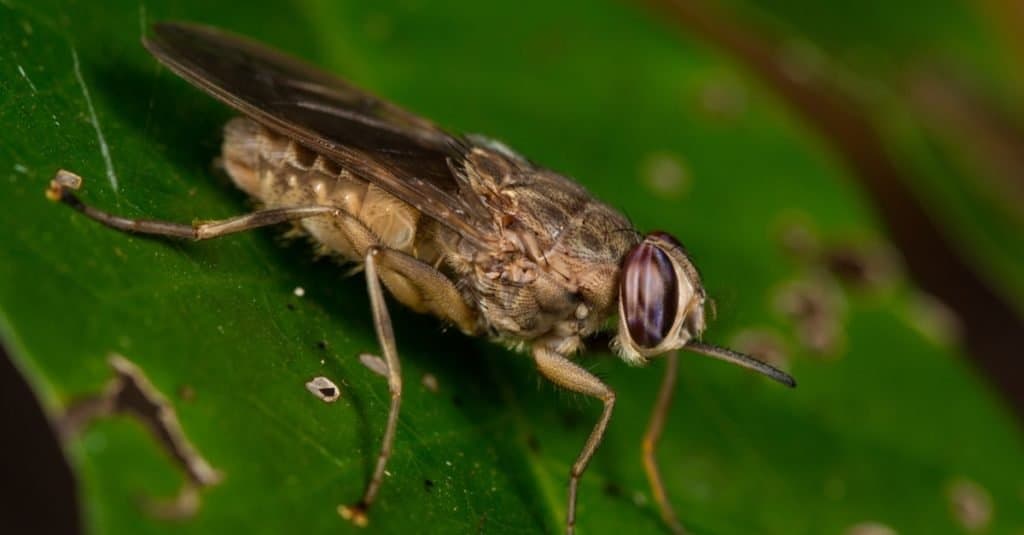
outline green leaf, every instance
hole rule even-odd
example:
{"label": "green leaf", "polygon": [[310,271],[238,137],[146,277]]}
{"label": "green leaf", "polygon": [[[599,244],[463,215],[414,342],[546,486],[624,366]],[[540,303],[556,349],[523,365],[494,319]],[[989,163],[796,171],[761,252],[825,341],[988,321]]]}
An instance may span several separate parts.
{"label": "green leaf", "polygon": [[[719,310],[706,338],[724,344],[753,329],[777,335],[801,387],[793,391],[707,359],[686,357],[659,457],[673,505],[695,533],[838,533],[860,522],[879,521],[903,533],[962,533],[949,499],[950,486],[965,478],[983,487],[992,500],[991,534],[1024,529],[1022,438],[1010,415],[975,375],[955,343],[922,330],[919,292],[899,276],[868,292],[825,284],[839,304],[840,337],[831,359],[814,358],[776,305],[780,288],[795,280],[833,279],[779,246],[779,234],[796,220],[827,243],[876,243],[884,239],[865,200],[821,142],[725,56],[662,25],[642,10],[615,2],[523,2],[514,6],[477,2],[442,7],[420,2],[252,2],[244,8],[194,1],[98,2],[0,1],[0,226],[0,337],[53,418],[75,399],[102,389],[111,376],[105,355],[116,351],[136,362],[171,401],[191,442],[226,478],[204,492],[197,516],[176,523],[151,517],[139,504],[139,496],[172,496],[182,483],[182,472],[135,419],[102,420],[66,445],[80,479],[87,528],[104,533],[361,532],[335,514],[335,506],[358,499],[374,463],[389,401],[385,381],[359,363],[358,353],[377,351],[362,277],[344,277],[345,268],[312,257],[312,248],[265,230],[203,243],[172,243],[117,234],[45,199],[43,192],[56,169],[69,168],[85,177],[83,199],[119,214],[187,222],[244,213],[247,200],[212,167],[228,110],[157,66],[138,42],[151,20],[188,19],[230,28],[316,62],[457,131],[483,132],[503,140],[536,161],[580,179],[595,195],[624,210],[642,230],[661,228],[680,236],[694,256]],[[406,385],[394,456],[370,525],[381,532],[559,532],[564,522],[567,473],[599,411],[596,402],[563,394],[539,381],[528,359],[483,341],[440,330],[438,322],[392,305]],[[588,360],[619,394],[609,434],[581,483],[579,532],[664,532],[640,463],[640,439],[660,381],[661,363],[633,370],[598,351]],[[302,385],[319,374],[341,385],[342,399],[330,405],[315,399]],[[420,384],[428,372],[438,379],[437,393]]]}
{"label": "green leaf", "polygon": [[890,156],[906,171],[911,186],[950,240],[1016,308],[1017,316],[1024,315],[1024,187],[1020,180],[1024,167],[1019,148],[1024,142],[1024,104],[1019,96],[1024,89],[1024,55],[1012,46],[1017,39],[1020,18],[1012,3],[987,5],[953,0],[935,0],[925,11],[910,3],[875,0],[838,5],[804,0],[781,0],[764,6],[744,0],[736,0],[737,9],[750,12],[747,17],[772,21],[768,26],[783,36],[786,62],[806,76],[828,77],[856,101],[885,138]]}

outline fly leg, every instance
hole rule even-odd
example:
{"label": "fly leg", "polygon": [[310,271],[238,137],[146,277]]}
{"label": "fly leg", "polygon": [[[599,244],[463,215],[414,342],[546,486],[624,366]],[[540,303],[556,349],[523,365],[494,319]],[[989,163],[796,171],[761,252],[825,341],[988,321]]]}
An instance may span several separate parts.
{"label": "fly leg", "polygon": [[330,206],[302,206],[262,210],[230,218],[191,224],[145,219],[134,219],[112,214],[85,204],[73,192],[82,187],[82,177],[61,169],[52,179],[45,195],[51,200],[66,204],[108,227],[127,233],[197,240],[206,240],[263,227],[267,225],[317,216],[331,216],[339,221],[342,234],[355,250],[366,251],[366,272],[375,325],[387,365],[388,388],[391,392],[391,407],[376,470],[364,496],[355,506],[339,508],[343,515],[362,527],[367,524],[366,510],[377,494],[394,438],[394,432],[398,419],[398,408],[401,398],[401,372],[394,346],[394,336],[377,273],[374,257],[378,252],[376,236],[361,223],[342,209]]}
{"label": "fly leg", "polygon": [[556,384],[570,390],[600,399],[604,405],[603,411],[570,471],[566,528],[567,535],[573,535],[575,526],[575,515],[578,485],[580,478],[601,442],[612,413],[616,397],[614,392],[598,378],[565,357],[545,348],[535,347],[533,353],[536,365],[541,374]]}
{"label": "fly leg", "polygon": [[365,251],[365,268],[375,327],[387,364],[387,374],[392,400],[387,423],[375,471],[362,499],[355,506],[338,508],[341,513],[358,525],[366,525],[366,511],[379,490],[387,460],[390,456],[396,428],[401,396],[400,365],[398,359],[390,320],[386,309],[378,276],[375,257],[381,250],[376,246],[377,240],[373,233],[352,216],[341,209],[329,206],[311,206],[282,208],[263,210],[227,219],[189,225],[164,221],[132,219],[111,214],[85,204],[72,192],[80,188],[82,179],[74,174],[63,170],[58,172],[47,191],[47,196],[52,200],[64,203],[103,225],[125,232],[197,240],[204,240],[270,225],[312,217],[327,216],[337,219],[342,234],[356,251]]}
{"label": "fly leg", "polygon": [[88,205],[81,201],[73,192],[81,186],[82,179],[77,175],[61,169],[53,179],[46,193],[48,198],[66,204],[90,218],[108,227],[128,233],[151,235],[197,240],[209,239],[262,227],[318,216],[339,216],[344,213],[339,208],[328,206],[306,206],[270,209],[262,210],[226,219],[185,224],[153,220],[127,218],[111,214]]}
{"label": "fly leg", "polygon": [[125,232],[197,240],[204,240],[266,226],[313,217],[329,217],[337,221],[339,234],[346,244],[345,250],[351,250],[363,258],[375,329],[384,357],[391,402],[381,447],[373,474],[360,501],[353,505],[339,507],[340,514],[360,526],[366,525],[368,509],[377,496],[387,463],[391,455],[398,421],[402,389],[401,372],[394,336],[381,285],[382,281],[398,300],[416,310],[431,312],[453,323],[466,332],[476,331],[476,315],[450,280],[431,266],[401,252],[379,247],[377,237],[357,219],[340,208],[316,205],[269,209],[222,220],[195,223],[191,225],[162,221],[126,218],[108,213],[85,204],[72,192],[80,188],[82,179],[73,173],[60,170],[51,183],[46,195],[52,200],[64,203],[103,225]]}
{"label": "fly leg", "polygon": [[375,330],[387,365],[387,377],[391,400],[389,412],[380,450],[375,468],[362,499],[352,506],[339,506],[338,510],[340,515],[358,526],[365,526],[368,522],[367,511],[376,497],[383,479],[386,466],[392,452],[401,402],[402,384],[401,373],[393,329],[384,298],[377,267],[377,256],[385,250],[375,246],[367,250],[364,267]]}
{"label": "fly leg", "polygon": [[393,446],[400,407],[402,386],[399,361],[392,326],[384,298],[381,281],[396,299],[417,311],[433,313],[453,323],[465,332],[473,332],[476,328],[476,316],[451,281],[431,266],[400,251],[374,246],[368,248],[365,256],[364,267],[376,333],[384,356],[385,370],[391,396],[391,405],[375,469],[362,499],[354,505],[339,507],[339,513],[345,518],[360,526],[367,525],[367,512],[378,493]]}
{"label": "fly leg", "polygon": [[652,410],[651,417],[642,442],[642,446],[644,466],[655,501],[658,505],[663,520],[675,534],[682,535],[686,533],[668,500],[655,455],[675,389],[678,369],[678,351],[672,351],[666,355],[665,373],[658,395],[657,400]]}
{"label": "fly leg", "polygon": [[376,260],[380,269],[381,279],[391,294],[402,303],[417,312],[428,313],[454,324],[466,334],[473,334],[478,330],[476,313],[467,303],[450,279],[430,265],[401,251],[383,248],[378,250]]}

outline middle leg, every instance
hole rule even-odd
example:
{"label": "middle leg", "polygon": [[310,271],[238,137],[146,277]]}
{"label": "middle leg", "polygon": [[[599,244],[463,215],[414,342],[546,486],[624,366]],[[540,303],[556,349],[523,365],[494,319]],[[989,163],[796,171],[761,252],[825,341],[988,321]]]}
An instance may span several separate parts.
{"label": "middle leg", "polygon": [[365,255],[364,268],[375,330],[385,360],[389,391],[391,399],[387,421],[374,471],[361,500],[350,506],[339,506],[339,514],[359,526],[364,526],[368,523],[367,512],[376,497],[383,480],[385,469],[392,452],[400,408],[402,389],[401,369],[397,351],[393,329],[381,285],[377,267],[377,257],[381,250],[377,247],[370,247]]}

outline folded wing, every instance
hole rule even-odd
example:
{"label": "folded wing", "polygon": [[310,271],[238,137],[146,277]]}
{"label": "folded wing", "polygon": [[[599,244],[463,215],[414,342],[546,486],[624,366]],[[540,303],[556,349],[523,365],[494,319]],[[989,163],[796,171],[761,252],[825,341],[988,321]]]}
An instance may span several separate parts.
{"label": "folded wing", "polygon": [[309,148],[330,158],[363,179],[375,184],[477,244],[483,242],[492,223],[481,201],[453,169],[459,167],[468,149],[467,141],[446,133],[431,122],[376,97],[340,79],[293,58],[249,40],[214,28],[184,23],[159,23],[154,26],[154,35],[143,40],[146,48],[167,67],[193,84],[267,127],[293,138]]}

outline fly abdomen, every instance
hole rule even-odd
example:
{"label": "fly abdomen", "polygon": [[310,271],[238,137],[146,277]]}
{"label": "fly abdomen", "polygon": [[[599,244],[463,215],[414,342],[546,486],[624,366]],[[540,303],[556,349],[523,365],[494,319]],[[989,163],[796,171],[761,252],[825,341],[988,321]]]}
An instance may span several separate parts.
{"label": "fly abdomen", "polygon": [[[331,160],[306,148],[293,140],[275,133],[247,118],[235,118],[227,123],[222,151],[226,170],[240,188],[270,208],[313,205],[326,205],[339,207],[357,219],[379,239],[379,245],[409,253],[413,253],[420,213],[415,209],[379,188],[357,177]],[[326,217],[304,219],[301,225],[311,236],[333,252],[353,261],[361,260],[363,251],[357,251],[341,230],[339,222]]]}

